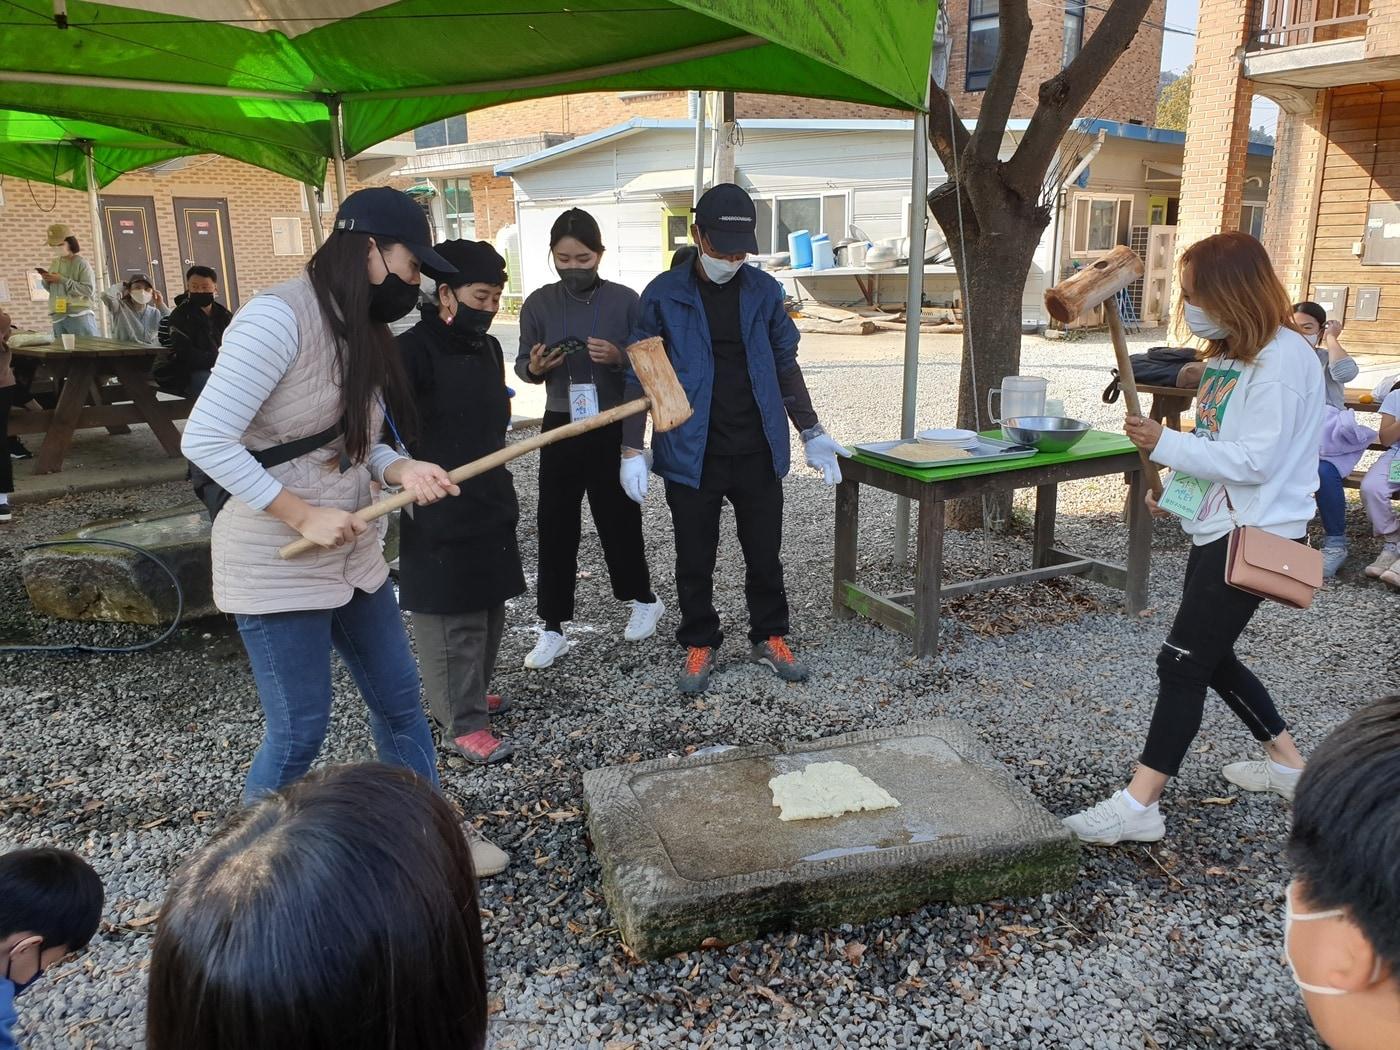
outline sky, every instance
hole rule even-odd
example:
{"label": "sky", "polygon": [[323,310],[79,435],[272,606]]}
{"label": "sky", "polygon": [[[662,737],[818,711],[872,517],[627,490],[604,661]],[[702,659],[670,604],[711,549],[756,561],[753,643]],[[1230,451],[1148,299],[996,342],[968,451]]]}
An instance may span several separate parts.
{"label": "sky", "polygon": [[[1173,32],[1169,29],[1164,35],[1161,70],[1182,73],[1192,62],[1194,51],[1194,36],[1181,32]],[[1165,26],[1193,32],[1197,21],[1199,0],[1166,0]],[[1256,95],[1251,116],[1251,126],[1262,126],[1272,132],[1277,121],[1278,109],[1274,102]]]}

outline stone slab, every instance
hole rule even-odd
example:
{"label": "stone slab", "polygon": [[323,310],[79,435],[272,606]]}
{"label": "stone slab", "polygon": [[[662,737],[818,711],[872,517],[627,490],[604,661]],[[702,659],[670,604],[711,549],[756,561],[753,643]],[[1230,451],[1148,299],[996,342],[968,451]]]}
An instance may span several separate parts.
{"label": "stone slab", "polygon": [[157,565],[135,552],[83,542],[92,539],[108,539],[137,545],[160,557],[178,576],[184,593],[184,618],[191,619],[217,614],[212,597],[209,521],[201,503],[193,502],[128,518],[94,523],[55,538],[73,542],[26,552],[21,563],[22,578],[33,607],[40,613],[62,619],[115,621],[155,625],[171,622],[176,610],[177,598],[168,576]]}
{"label": "stone slab", "polygon": [[[701,946],[707,939],[731,944],[773,931],[855,923],[914,910],[933,901],[964,903],[1041,894],[1071,886],[1078,871],[1078,845],[1071,835],[991,756],[968,726],[952,720],[927,720],[778,747],[758,746],[591,770],[583,778],[590,836],[602,868],[604,895],[626,943],[641,958],[657,958]],[[769,778],[820,761],[846,761],[899,800],[900,808],[815,820],[781,822],[767,785]]]}

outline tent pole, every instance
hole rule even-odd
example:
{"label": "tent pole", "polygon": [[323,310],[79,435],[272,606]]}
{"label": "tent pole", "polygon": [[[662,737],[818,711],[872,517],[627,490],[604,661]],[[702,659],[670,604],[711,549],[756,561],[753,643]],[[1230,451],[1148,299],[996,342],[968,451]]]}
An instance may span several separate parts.
{"label": "tent pole", "polygon": [[330,121],[331,151],[336,185],[337,207],[344,203],[347,193],[346,174],[341,125],[340,126],[341,104],[339,98],[332,98],[327,104]]}
{"label": "tent pole", "polygon": [[697,204],[704,191],[704,164],[706,121],[706,92],[695,92],[697,105],[694,158],[693,206]]}
{"label": "tent pole", "polygon": [[[919,110],[914,117],[913,167],[911,186],[908,277],[907,281],[901,426],[900,437],[913,438],[916,422],[917,392],[927,219],[928,161],[927,112]],[[902,496],[897,502],[894,544],[894,564],[903,566],[908,563],[910,520],[910,502]]]}
{"label": "tent pole", "polygon": [[322,221],[317,192],[309,183],[304,183],[302,187],[304,196],[306,202],[311,226],[313,243],[318,250],[323,245],[324,233],[322,226]]}
{"label": "tent pole", "polygon": [[310,102],[318,101],[320,97],[312,93],[267,91],[261,90],[149,80],[7,70],[0,72],[0,83],[9,82],[30,85],[66,86],[222,97],[226,98]]}
{"label": "tent pole", "polygon": [[[85,161],[85,170],[88,192],[90,217],[93,233],[93,263],[96,286],[94,298],[100,300],[108,285],[106,272],[104,239],[102,235],[100,203],[91,141],[82,145]],[[105,305],[95,301],[94,306],[101,334],[105,337],[110,336],[109,321]]]}

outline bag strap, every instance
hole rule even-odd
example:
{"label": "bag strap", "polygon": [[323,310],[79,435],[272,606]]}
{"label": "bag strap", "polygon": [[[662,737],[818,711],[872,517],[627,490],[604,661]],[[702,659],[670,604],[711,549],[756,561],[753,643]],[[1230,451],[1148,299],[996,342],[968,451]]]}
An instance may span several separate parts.
{"label": "bag strap", "polygon": [[338,420],[335,424],[318,433],[261,450],[249,450],[256,461],[265,468],[280,465],[319,449],[333,441],[342,433],[342,422]]}

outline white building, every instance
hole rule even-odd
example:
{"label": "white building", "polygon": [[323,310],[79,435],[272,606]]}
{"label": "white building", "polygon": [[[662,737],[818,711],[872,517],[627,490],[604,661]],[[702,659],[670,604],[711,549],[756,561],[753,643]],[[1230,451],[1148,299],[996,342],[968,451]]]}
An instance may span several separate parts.
{"label": "white building", "polygon": [[[640,290],[667,265],[674,248],[686,243],[694,177],[695,127],[687,120],[638,118],[498,165],[495,172],[513,179],[520,251],[518,270],[523,294],[555,279],[548,250],[548,232],[559,212],[571,207],[585,208],[598,220],[606,247],[602,275]],[[908,235],[913,121],[909,120],[754,120],[742,122],[742,142],[736,150],[736,180],[754,196],[759,216],[759,247],[761,253],[786,250],[788,232],[804,229],[842,239],[854,225],[872,240]],[[1041,300],[1046,274],[1071,270],[1124,242],[1149,256],[1147,303],[1136,304],[1159,316],[1169,296],[1172,235],[1177,213],[1184,134],[1109,121],[1082,121],[1065,142],[1068,159],[1058,170],[1075,177],[1059,192],[1055,219],[1042,237],[1023,300],[1027,324],[1044,323]],[[872,291],[884,302],[903,303],[904,277],[890,274],[861,288],[852,276],[821,276],[780,276],[795,296],[835,303],[859,303]],[[1242,229],[1258,228],[1266,196],[1271,148],[1252,145]],[[958,282],[951,264],[926,267],[925,296],[934,303],[951,303],[958,295]],[[1010,120],[1002,153],[1009,157],[1028,122]],[[930,187],[945,181],[944,169],[930,149]],[[930,240],[942,240],[934,223]]]}

